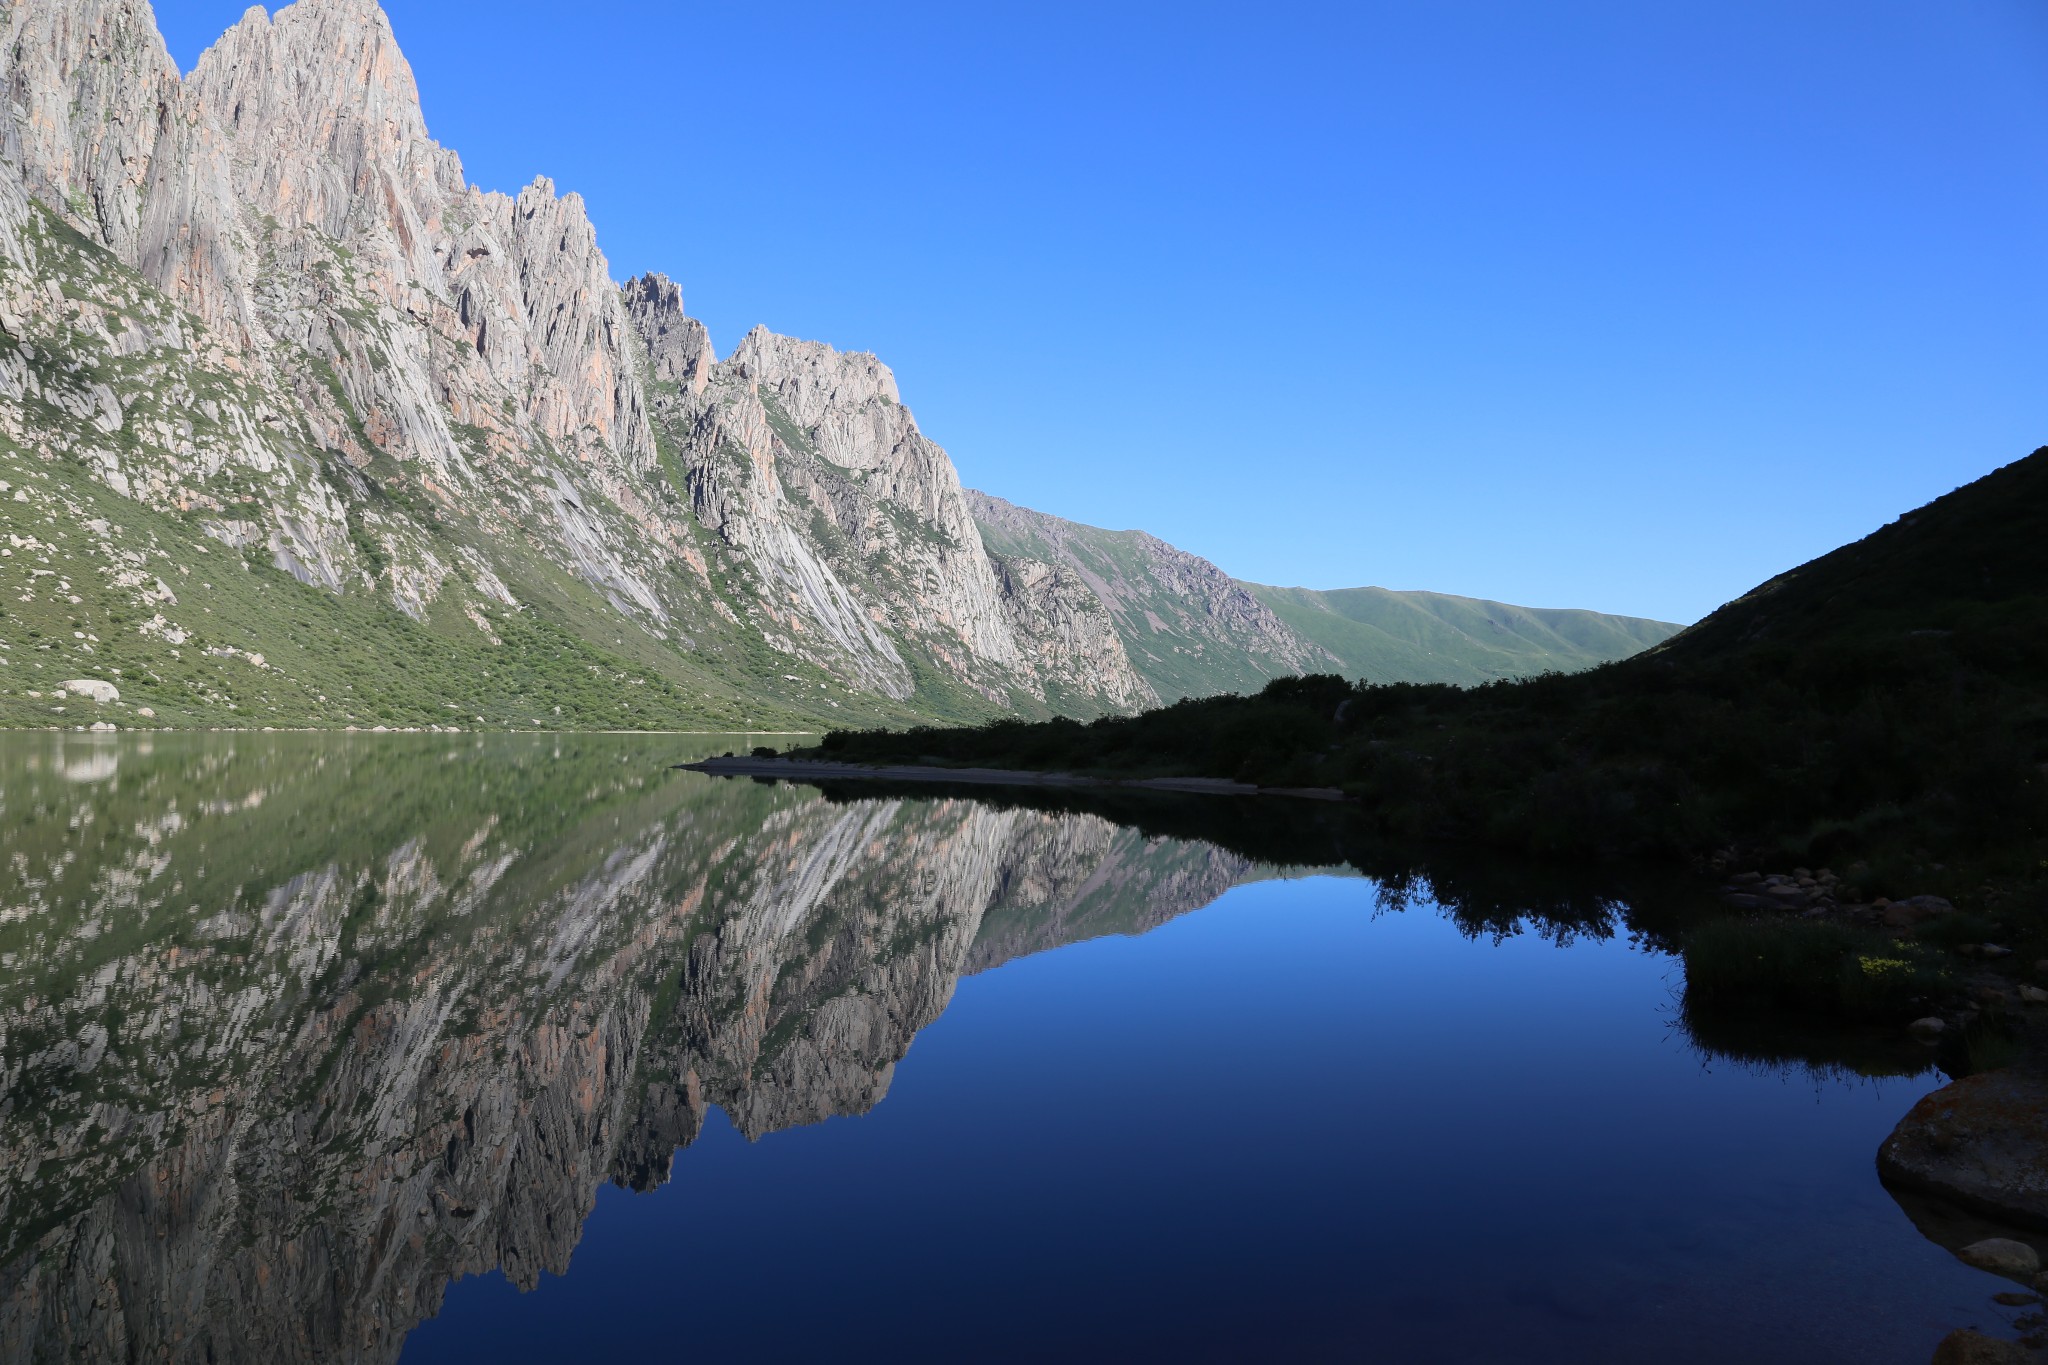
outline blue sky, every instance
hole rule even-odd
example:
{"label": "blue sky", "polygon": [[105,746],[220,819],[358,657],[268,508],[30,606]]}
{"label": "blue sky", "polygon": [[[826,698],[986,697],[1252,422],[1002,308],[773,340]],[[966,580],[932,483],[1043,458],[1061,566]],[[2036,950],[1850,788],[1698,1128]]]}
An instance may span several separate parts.
{"label": "blue sky", "polygon": [[[752,324],[878,353],[969,484],[1085,523],[1147,529],[1252,580],[1328,588],[1372,583],[1683,620],[2048,441],[2048,7],[2035,0],[1358,0],[1345,4],[958,3],[592,4],[387,0],[421,84],[429,126],[484,187],[513,190],[542,173],[586,196],[617,277],[657,268],[675,277],[724,354]],[[157,0],[160,25],[185,68],[246,6],[214,0]]]}

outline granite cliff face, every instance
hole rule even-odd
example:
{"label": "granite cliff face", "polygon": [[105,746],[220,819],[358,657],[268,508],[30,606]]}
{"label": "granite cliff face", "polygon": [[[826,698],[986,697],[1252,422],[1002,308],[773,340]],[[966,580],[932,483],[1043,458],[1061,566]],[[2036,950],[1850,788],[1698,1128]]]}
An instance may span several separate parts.
{"label": "granite cliff face", "polygon": [[705,330],[684,315],[678,286],[652,275],[627,284],[632,319],[653,358],[659,385],[655,420],[680,456],[694,514],[727,552],[751,621],[775,647],[902,700],[916,691],[909,653],[1006,706],[1052,687],[1125,710],[1150,699],[1097,603],[1085,594],[1060,597],[1003,572],[986,550],[949,457],[919,431],[889,369],[872,356],[753,330],[725,362],[716,362]]}
{"label": "granite cliff face", "polygon": [[158,741],[66,737],[0,758],[10,810],[33,813],[6,869],[0,943],[9,966],[0,1022],[0,1360],[389,1361],[454,1278],[498,1268],[521,1287],[565,1268],[601,1182],[653,1188],[716,1104],[749,1136],[871,1108],[918,1031],[944,1011],[960,975],[1098,932],[1137,932],[1205,903],[1256,869],[1207,845],[1152,841],[1092,817],[993,809],[966,801],[828,801],[814,793],[648,774],[625,741],[544,739],[364,740],[347,749],[290,736]]}
{"label": "granite cliff face", "polygon": [[[1018,599],[984,550],[947,455],[922,436],[879,361],[756,331],[722,364],[672,284],[655,277],[616,287],[581,199],[542,178],[513,197],[469,186],[457,156],[429,137],[411,71],[373,0],[301,0],[270,15],[254,8],[181,80],[142,0],[17,0],[0,13],[0,156],[0,421],[16,537],[40,521],[120,524],[101,566],[94,592],[63,595],[122,635],[144,667],[124,671],[165,720],[200,719],[231,686],[168,681],[168,648],[256,648],[277,676],[259,708],[296,721],[452,720],[358,704],[374,680],[294,656],[259,619],[223,632],[171,592],[162,564],[190,571],[202,537],[329,595],[378,603],[384,614],[328,612],[334,625],[432,669],[441,653],[394,618],[495,649],[513,615],[550,637],[564,673],[655,673],[671,723],[1038,711],[1124,709],[1147,695],[1090,600],[1033,589]],[[514,710],[549,710],[574,690],[559,679],[519,692]]]}

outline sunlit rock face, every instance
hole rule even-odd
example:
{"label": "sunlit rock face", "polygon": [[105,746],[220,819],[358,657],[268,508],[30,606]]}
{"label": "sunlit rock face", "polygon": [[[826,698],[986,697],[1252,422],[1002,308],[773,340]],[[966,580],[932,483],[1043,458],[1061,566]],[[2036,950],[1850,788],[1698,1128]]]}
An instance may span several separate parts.
{"label": "sunlit rock face", "polygon": [[919,1030],[943,1012],[961,975],[1095,933],[1143,931],[1253,875],[1251,864],[1204,844],[1151,840],[1098,819],[944,801],[829,801],[814,792],[664,774],[620,741],[206,738],[162,742],[61,735],[0,750],[0,791],[10,823],[0,904],[0,1360],[390,1360],[455,1277],[499,1269],[522,1288],[566,1267],[600,1183],[658,1186],[715,1103],[749,1136],[872,1108]]}
{"label": "sunlit rock face", "polygon": [[[49,460],[78,460],[107,488],[157,509],[201,514],[211,535],[333,593],[367,593],[415,622],[466,612],[490,638],[498,610],[541,610],[584,639],[611,646],[628,630],[682,656],[723,644],[714,671],[761,644],[874,697],[905,703],[927,676],[926,709],[957,697],[1092,714],[1150,700],[1093,595],[1018,584],[988,556],[947,454],[922,435],[879,361],[755,330],[723,364],[664,276],[616,285],[582,198],[541,177],[515,195],[480,191],[427,130],[414,77],[381,8],[368,0],[313,0],[249,13],[180,77],[144,0],[14,0],[0,24],[0,440]],[[140,578],[120,590],[181,636],[205,627],[189,603],[144,600],[157,586]],[[148,547],[114,543],[109,562]],[[55,497],[51,512],[86,515]]]}

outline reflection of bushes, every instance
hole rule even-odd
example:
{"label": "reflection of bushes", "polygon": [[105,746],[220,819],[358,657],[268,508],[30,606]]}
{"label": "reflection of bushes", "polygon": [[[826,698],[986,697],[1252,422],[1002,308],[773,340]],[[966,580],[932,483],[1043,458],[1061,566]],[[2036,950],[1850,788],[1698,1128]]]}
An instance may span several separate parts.
{"label": "reflection of bushes", "polygon": [[1699,926],[1686,936],[1684,947],[1688,1009],[1711,1012],[1748,1006],[1866,1021],[1902,1019],[1950,986],[1944,959],[1921,945],[1829,921],[1724,919]]}
{"label": "reflection of bushes", "polygon": [[1838,1082],[1854,1078],[1877,1079],[1914,1076],[1926,1071],[1935,1060],[1933,1052],[1893,1025],[1849,1024],[1817,1019],[1810,1013],[1761,1008],[1747,1002],[1703,1004],[1688,997],[1676,1013],[1686,1038],[1704,1058],[1729,1062],[1760,1072],[1804,1074],[1822,1081]]}

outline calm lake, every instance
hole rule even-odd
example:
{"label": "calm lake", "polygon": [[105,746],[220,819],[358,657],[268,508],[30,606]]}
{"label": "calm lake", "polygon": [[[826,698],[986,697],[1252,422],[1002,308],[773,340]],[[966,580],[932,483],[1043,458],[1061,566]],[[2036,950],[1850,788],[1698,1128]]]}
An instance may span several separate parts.
{"label": "calm lake", "polygon": [[1319,858],[1321,809],[1165,797],[1135,813],[1013,806],[967,795],[840,791],[715,780],[666,766],[745,743],[643,736],[0,735],[0,1361],[1163,1360],[1882,1362],[1922,1365],[1949,1329],[2011,1320],[1989,1297],[2013,1285],[1959,1264],[1878,1184],[1873,1157],[1892,1124],[1943,1077],[1910,1047],[1859,1069],[1716,1053],[1683,1024],[1668,907],[1609,889],[1561,890],[1513,870]]}

